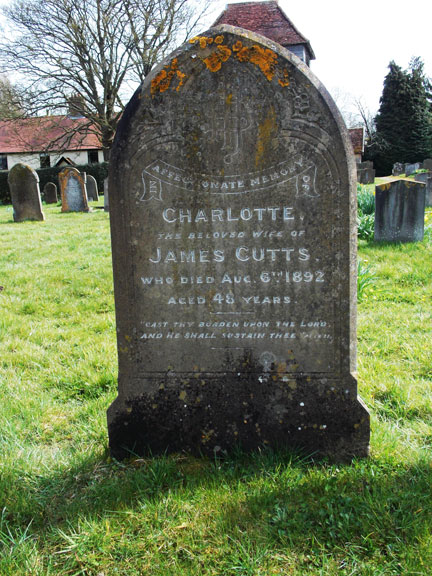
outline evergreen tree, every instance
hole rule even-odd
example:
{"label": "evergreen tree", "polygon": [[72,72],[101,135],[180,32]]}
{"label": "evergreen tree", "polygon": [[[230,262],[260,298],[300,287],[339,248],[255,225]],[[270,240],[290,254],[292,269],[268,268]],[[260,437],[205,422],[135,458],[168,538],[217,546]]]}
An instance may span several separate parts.
{"label": "evergreen tree", "polygon": [[386,175],[391,173],[392,167],[395,162],[411,163],[421,161],[432,154],[432,138],[431,85],[423,70],[423,63],[420,58],[414,58],[410,64],[410,69],[404,71],[392,61],[389,65],[389,72],[385,79],[378,113],[375,119],[376,127],[376,132],[368,150],[368,157],[374,160],[376,170],[378,175]]}

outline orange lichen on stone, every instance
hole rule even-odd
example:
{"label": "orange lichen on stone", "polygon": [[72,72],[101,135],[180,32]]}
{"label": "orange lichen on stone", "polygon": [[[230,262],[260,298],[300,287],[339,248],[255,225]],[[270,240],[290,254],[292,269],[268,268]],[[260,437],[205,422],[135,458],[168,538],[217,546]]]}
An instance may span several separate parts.
{"label": "orange lichen on stone", "polygon": [[178,68],[178,62],[177,58],[174,58],[169,66],[164,67],[155,77],[151,82],[151,94],[153,95],[157,92],[162,93],[168,90],[174,77],[176,77],[179,79],[179,83],[176,89],[178,91],[183,84],[187,74],[182,73]]}
{"label": "orange lichen on stone", "polygon": [[[188,41],[190,42],[188,43],[194,44],[199,43],[201,49],[206,49],[207,45],[211,45],[214,41],[213,37],[197,36]],[[223,42],[223,38],[222,36],[222,40]],[[219,38],[221,37],[216,37]]]}
{"label": "orange lichen on stone", "polygon": [[285,87],[289,86],[290,83],[289,80],[288,70],[285,68],[283,71],[282,76],[283,74],[283,78],[278,80],[278,83],[281,85],[279,86]]}
{"label": "orange lichen on stone", "polygon": [[216,72],[220,70],[222,66],[222,63],[226,62],[230,58],[232,51],[225,45],[219,45],[215,51],[206,58],[203,59],[203,61],[211,72]]}
{"label": "orange lichen on stone", "polygon": [[271,50],[254,44],[251,48],[244,47],[237,52],[236,57],[241,62],[250,62],[255,65],[258,66],[268,81],[272,80],[275,74],[275,67],[277,60],[277,54]]}
{"label": "orange lichen on stone", "polygon": [[218,36],[214,39],[214,41],[217,45],[218,43],[218,45],[223,43],[224,39],[224,37],[220,35]]}
{"label": "orange lichen on stone", "polygon": [[239,39],[233,46],[232,48],[234,52],[237,52],[241,50],[243,46],[242,42]]}

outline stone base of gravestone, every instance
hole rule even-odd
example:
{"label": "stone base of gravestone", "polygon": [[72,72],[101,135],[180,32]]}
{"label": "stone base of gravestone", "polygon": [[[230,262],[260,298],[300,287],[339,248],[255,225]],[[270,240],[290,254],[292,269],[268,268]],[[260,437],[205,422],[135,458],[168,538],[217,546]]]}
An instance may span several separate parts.
{"label": "stone base of gravestone", "polygon": [[404,173],[405,165],[402,163],[396,163],[393,165],[392,174],[394,176],[399,176],[403,174]]}
{"label": "stone base of gravestone", "polygon": [[39,177],[35,170],[26,164],[18,163],[11,168],[8,175],[8,183],[10,191],[13,209],[13,218],[15,222],[21,222],[27,220],[43,221],[45,219],[42,207],[41,196],[39,186]]}
{"label": "stone base of gravestone", "polygon": [[376,187],[375,202],[375,228],[374,237],[375,241],[398,242],[409,242],[422,241],[424,236],[425,184],[402,179]]}
{"label": "stone base of gravestone", "polygon": [[48,204],[53,204],[58,202],[57,188],[56,184],[52,182],[47,182],[49,183],[46,183],[43,189],[43,193],[44,201]]}
{"label": "stone base of gravestone", "polygon": [[415,175],[415,181],[425,184],[426,188],[426,195],[425,204],[428,208],[432,206],[432,172],[425,172]]}
{"label": "stone base of gravestone", "polygon": [[[196,455],[222,453],[237,446],[247,451],[266,446],[276,449],[288,447],[323,456],[329,456],[341,461],[369,455],[369,416],[366,408],[356,393],[356,382],[354,378],[345,380],[341,389],[339,379],[323,382],[320,377],[278,374],[278,366],[263,373],[261,366],[254,366],[252,357],[245,356],[237,367],[228,365],[217,375],[194,373],[178,375],[167,373],[164,378],[147,378],[146,389],[136,387],[140,384],[134,380],[129,383],[130,393],[117,398],[108,411],[110,453],[116,458],[122,459],[133,454],[142,454],[186,451]],[[245,375],[245,365],[251,371]]]}

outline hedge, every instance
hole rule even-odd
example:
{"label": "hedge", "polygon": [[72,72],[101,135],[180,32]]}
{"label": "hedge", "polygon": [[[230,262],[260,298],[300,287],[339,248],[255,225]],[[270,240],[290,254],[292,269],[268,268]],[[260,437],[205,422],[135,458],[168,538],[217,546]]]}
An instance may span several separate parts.
{"label": "hedge", "polygon": [[[77,165],[73,166],[81,172],[85,172],[89,175],[92,175],[97,181],[99,191],[102,191],[104,187],[104,181],[108,176],[108,162],[96,164]],[[41,192],[47,182],[54,182],[59,190],[58,174],[65,166],[57,166],[59,167],[41,168],[36,170],[39,177],[39,184]],[[11,200],[10,193],[7,181],[8,177],[8,171],[0,171],[0,204],[10,204]]]}

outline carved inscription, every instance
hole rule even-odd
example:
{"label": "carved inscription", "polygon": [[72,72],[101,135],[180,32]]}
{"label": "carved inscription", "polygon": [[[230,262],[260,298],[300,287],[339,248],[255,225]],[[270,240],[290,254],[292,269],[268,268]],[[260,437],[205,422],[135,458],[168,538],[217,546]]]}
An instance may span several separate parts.
{"label": "carved inscription", "polygon": [[[313,160],[298,155],[258,174],[235,175],[219,178],[190,174],[161,160],[155,160],[142,171],[144,191],[137,199],[137,208],[151,221],[154,233],[137,270],[140,286],[147,300],[157,299],[159,306],[155,311],[148,307],[141,321],[139,338],[148,355],[149,346],[157,347],[160,342],[186,347],[196,341],[206,342],[210,349],[218,350],[247,349],[254,345],[262,348],[261,356],[267,354],[286,356],[287,345],[296,357],[292,370],[299,370],[308,361],[309,371],[323,372],[332,369],[329,351],[335,340],[331,301],[333,281],[332,266],[315,250],[316,230],[308,224],[320,208],[321,191],[315,185],[317,166]],[[315,302],[307,316],[298,313],[299,305],[305,299]],[[188,193],[192,193],[197,199],[191,207]],[[331,239],[330,227],[327,234]]]}

